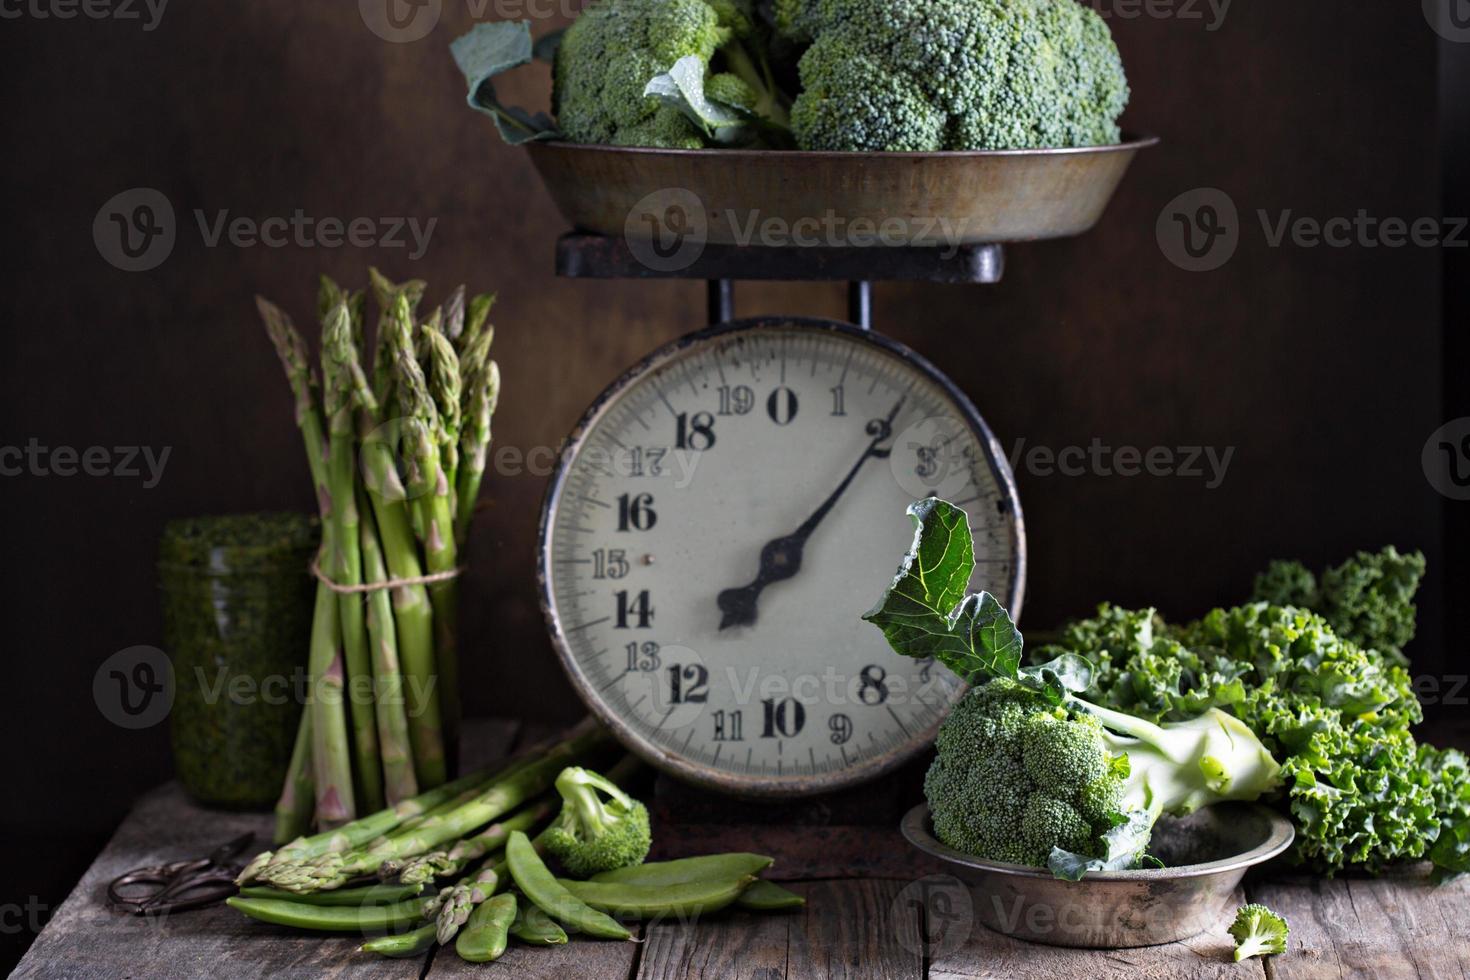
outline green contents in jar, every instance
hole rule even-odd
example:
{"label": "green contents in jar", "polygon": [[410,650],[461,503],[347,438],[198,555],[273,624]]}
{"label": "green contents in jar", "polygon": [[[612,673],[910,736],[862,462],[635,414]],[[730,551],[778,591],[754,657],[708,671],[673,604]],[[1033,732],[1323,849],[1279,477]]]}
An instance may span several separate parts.
{"label": "green contents in jar", "polygon": [[304,697],[306,648],[310,630],[313,589],[308,567],[320,536],[318,522],[300,514],[252,514],[179,519],[166,526],[160,546],[159,570],[162,589],[165,645],[173,663],[176,694],[171,716],[172,738],[177,774],[190,795],[207,804],[244,809],[269,807],[276,800],[289,762]]}

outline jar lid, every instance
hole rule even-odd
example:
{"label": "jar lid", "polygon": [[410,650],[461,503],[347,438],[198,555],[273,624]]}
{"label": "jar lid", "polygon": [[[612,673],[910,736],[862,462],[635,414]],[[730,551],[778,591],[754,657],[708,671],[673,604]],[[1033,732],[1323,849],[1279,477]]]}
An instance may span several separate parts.
{"label": "jar lid", "polygon": [[288,565],[304,567],[308,558],[318,545],[320,534],[319,519],[304,514],[277,512],[193,517],[173,520],[166,525],[160,543],[159,566],[223,573],[276,569]]}

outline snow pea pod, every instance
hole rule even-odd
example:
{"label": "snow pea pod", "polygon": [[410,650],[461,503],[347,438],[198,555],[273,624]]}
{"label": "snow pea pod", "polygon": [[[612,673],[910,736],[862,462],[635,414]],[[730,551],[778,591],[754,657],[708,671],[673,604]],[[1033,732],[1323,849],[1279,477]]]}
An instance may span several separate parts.
{"label": "snow pea pod", "polygon": [[674,885],[702,881],[723,880],[750,875],[757,875],[775,862],[771,857],[752,853],[734,852],[643,864],[612,870],[592,876],[591,881],[601,883],[617,882],[641,885]]}
{"label": "snow pea pod", "polygon": [[561,879],[558,883],[578,899],[595,909],[625,917],[644,919],[666,915],[687,918],[719,911],[736,901],[744,890],[756,880],[751,875],[727,879],[689,882],[673,885],[639,885],[616,882],[584,882]]}
{"label": "snow pea pod", "polygon": [[510,934],[522,942],[530,945],[547,946],[567,944],[568,938],[567,933],[542,910],[529,902],[521,902],[518,907],[517,916],[510,929]]}
{"label": "snow pea pod", "polygon": [[390,905],[409,900],[421,894],[425,885],[376,884],[356,888],[301,894],[266,886],[245,886],[238,891],[241,898],[288,901],[300,904],[319,906],[367,906]]}
{"label": "snow pea pod", "polygon": [[756,881],[743,891],[736,902],[739,907],[759,911],[780,911],[805,907],[805,897],[767,881]]}
{"label": "snow pea pod", "polygon": [[511,893],[505,893],[493,897],[477,907],[456,939],[456,951],[462,960],[474,963],[495,961],[503,954],[507,946],[510,927],[516,918],[517,904],[516,896]]}
{"label": "snow pea pod", "polygon": [[592,908],[575,897],[549,871],[524,832],[516,831],[511,834],[507,845],[506,858],[511,875],[520,891],[538,907],[563,924],[597,938],[630,940],[632,933],[611,917]]}
{"label": "snow pea pod", "polygon": [[422,898],[390,905],[355,907],[316,906],[290,901],[233,897],[226,900],[228,905],[259,921],[306,930],[336,932],[366,932],[389,931],[421,924],[427,899]]}
{"label": "snow pea pod", "polygon": [[436,924],[431,922],[411,932],[407,933],[377,937],[359,946],[359,951],[375,953],[392,958],[404,958],[416,956],[429,950],[436,941]]}

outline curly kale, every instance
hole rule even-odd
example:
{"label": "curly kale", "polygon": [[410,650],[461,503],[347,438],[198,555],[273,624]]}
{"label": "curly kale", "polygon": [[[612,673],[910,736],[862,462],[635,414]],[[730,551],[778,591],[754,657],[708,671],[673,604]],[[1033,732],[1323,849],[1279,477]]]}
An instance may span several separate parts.
{"label": "curly kale", "polygon": [[1121,60],[1106,23],[1092,8],[1070,0],[775,0],[776,33],[790,42],[810,43],[799,64],[802,90],[792,109],[792,128],[802,149],[852,151],[920,151],[1088,146],[1115,143],[1119,138],[1118,120],[1130,96]]}
{"label": "curly kale", "polygon": [[1415,636],[1417,611],[1414,599],[1427,566],[1423,553],[1401,554],[1390,545],[1378,553],[1360,552],[1340,565],[1324,571],[1319,578],[1299,562],[1275,561],[1256,579],[1253,600],[1307,609],[1321,614],[1339,635],[1367,649],[1376,650],[1392,661],[1407,665],[1402,650]]}

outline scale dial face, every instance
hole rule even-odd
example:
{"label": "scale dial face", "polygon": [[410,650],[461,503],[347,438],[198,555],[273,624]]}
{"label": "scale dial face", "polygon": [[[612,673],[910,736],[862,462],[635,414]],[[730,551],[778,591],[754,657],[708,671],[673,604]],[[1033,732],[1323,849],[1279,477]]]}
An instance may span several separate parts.
{"label": "scale dial face", "polygon": [[904,511],[914,500],[936,494],[965,508],[974,531],[977,570],[972,587],[991,591],[1019,615],[1024,578],[1024,531],[1013,478],[992,436],[969,402],[926,361],[892,341],[831,321],[781,319],[728,324],[695,334],[660,351],[608,388],[577,428],[548,493],[541,529],[542,596],[554,643],[580,695],[629,748],[665,771],[708,788],[754,796],[794,796],[839,788],[874,777],[924,749],[964,685],[943,667],[902,657],[862,617],[889,585],[914,531]]}

